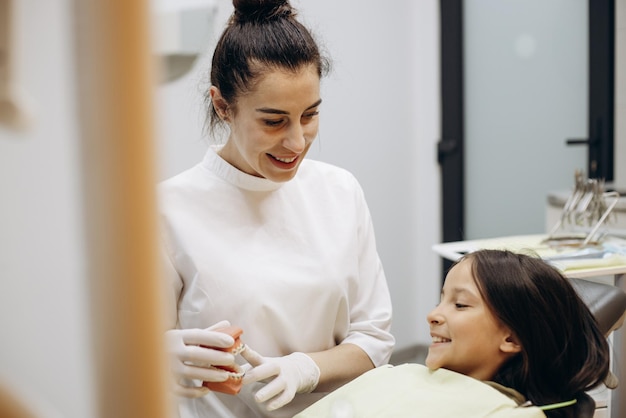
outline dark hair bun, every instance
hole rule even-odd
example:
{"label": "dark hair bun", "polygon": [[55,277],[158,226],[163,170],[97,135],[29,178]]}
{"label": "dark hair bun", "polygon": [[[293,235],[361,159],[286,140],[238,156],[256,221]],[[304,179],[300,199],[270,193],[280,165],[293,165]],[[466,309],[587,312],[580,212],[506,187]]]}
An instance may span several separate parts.
{"label": "dark hair bun", "polygon": [[278,18],[285,18],[296,14],[288,0],[233,0],[233,3],[235,10],[233,17],[234,22],[238,23],[253,22],[261,22],[267,20],[272,20]]}

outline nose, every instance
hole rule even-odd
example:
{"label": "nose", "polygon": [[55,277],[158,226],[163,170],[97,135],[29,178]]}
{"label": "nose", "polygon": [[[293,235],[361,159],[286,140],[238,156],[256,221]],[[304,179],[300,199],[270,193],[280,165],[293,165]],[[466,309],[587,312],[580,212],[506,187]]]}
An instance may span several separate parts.
{"label": "nose", "polygon": [[437,308],[434,308],[434,309],[430,311],[426,318],[428,323],[431,325],[437,325],[442,323],[443,322],[443,318],[441,314],[439,312]]}
{"label": "nose", "polygon": [[303,127],[299,124],[294,124],[291,129],[288,130],[286,136],[283,141],[283,146],[293,152],[298,154],[304,152],[307,142],[305,138],[304,131]]}

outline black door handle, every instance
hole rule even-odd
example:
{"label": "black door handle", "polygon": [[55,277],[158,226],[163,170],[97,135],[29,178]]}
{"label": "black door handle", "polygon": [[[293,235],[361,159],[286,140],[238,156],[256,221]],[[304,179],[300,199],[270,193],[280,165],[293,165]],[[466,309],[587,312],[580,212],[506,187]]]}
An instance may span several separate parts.
{"label": "black door handle", "polygon": [[599,141],[595,139],[589,140],[591,139],[581,138],[571,138],[566,140],[566,145],[591,145],[595,144]]}

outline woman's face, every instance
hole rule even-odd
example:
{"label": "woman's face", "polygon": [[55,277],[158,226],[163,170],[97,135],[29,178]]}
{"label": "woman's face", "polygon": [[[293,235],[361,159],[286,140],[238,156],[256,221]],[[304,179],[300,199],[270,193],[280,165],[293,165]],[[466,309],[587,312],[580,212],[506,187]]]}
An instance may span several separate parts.
{"label": "woman's face", "polygon": [[[278,69],[269,71],[257,81],[252,91],[238,98],[235,108],[226,111],[224,120],[229,124],[230,132],[229,139],[220,152],[221,157],[240,170],[251,175],[265,178],[277,182],[283,182],[292,179],[318,133],[320,97],[320,79],[314,66],[304,66],[295,73]],[[212,96],[214,105],[219,105],[219,92],[213,87]]]}
{"label": "woman's face", "polygon": [[503,363],[519,349],[508,329],[498,321],[484,301],[472,276],[472,260],[463,260],[452,268],[447,276],[442,290],[440,303],[427,316],[432,340],[425,363],[430,369],[445,368],[482,380],[488,380],[492,378]]}

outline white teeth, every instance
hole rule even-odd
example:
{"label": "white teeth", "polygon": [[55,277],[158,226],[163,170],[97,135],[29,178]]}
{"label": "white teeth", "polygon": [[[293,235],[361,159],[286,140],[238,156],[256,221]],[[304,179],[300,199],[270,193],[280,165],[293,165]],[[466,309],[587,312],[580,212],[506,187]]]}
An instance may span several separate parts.
{"label": "white teeth", "polygon": [[240,354],[245,348],[245,345],[243,344],[238,345],[238,346],[231,350],[231,354],[236,355]]}
{"label": "white teeth", "polygon": [[228,366],[233,368],[235,370],[226,370],[225,368],[217,366],[210,366],[212,369],[221,371],[227,373],[229,377],[236,379],[242,379],[245,374],[245,370],[244,370],[237,364],[232,365],[234,366]]}
{"label": "white teeth", "polygon": [[245,373],[245,372],[241,371],[243,372],[237,372],[239,373],[233,372],[228,372],[229,377],[232,378],[237,379],[241,379],[244,377]]}
{"label": "white teeth", "polygon": [[434,336],[432,338],[432,342],[434,343],[438,343],[449,342],[452,340],[440,337]]}
{"label": "white teeth", "polygon": [[275,159],[284,163],[290,163],[294,161],[298,157],[288,158],[281,158],[274,156],[272,157],[275,158]]}

